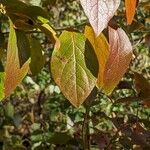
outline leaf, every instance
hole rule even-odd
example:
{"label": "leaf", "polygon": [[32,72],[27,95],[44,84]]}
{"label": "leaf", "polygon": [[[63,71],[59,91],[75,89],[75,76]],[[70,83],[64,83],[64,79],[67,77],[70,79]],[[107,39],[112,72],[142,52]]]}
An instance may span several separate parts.
{"label": "leaf", "polygon": [[13,15],[17,15],[19,17],[21,16],[25,18],[29,18],[33,21],[35,22],[37,21],[37,17],[40,16],[48,19],[48,15],[47,14],[42,8],[37,6],[27,5],[26,3],[22,2],[19,0],[15,0],[15,4],[13,0],[1,0],[1,2],[5,7],[6,12],[10,15],[10,14]]}
{"label": "leaf", "polygon": [[8,97],[11,93],[20,83],[23,79],[27,73],[28,72],[30,59],[29,59],[25,62],[21,68],[20,67],[19,58],[18,53],[17,40],[16,34],[12,23],[10,19],[10,30],[8,42],[7,54],[7,58],[5,71],[6,75],[5,80],[4,86],[5,84],[5,97]]}
{"label": "leaf", "polygon": [[58,45],[59,41],[56,35],[56,33],[50,25],[48,20],[40,16],[39,15],[38,19],[41,23],[42,24],[38,25],[39,29],[47,35],[50,39],[53,44],[57,43]]}
{"label": "leaf", "polygon": [[19,60],[20,66],[21,68],[23,64],[29,59],[30,55],[30,46],[29,41],[24,31],[18,30],[14,31],[16,32],[17,44],[18,50]]}
{"label": "leaf", "polygon": [[145,30],[145,25],[142,23],[138,21],[133,21],[131,25],[129,26],[127,26],[127,33],[129,33],[129,34],[137,31],[138,30]]}
{"label": "leaf", "polygon": [[99,71],[98,75],[97,86],[100,88],[102,88],[103,84],[104,84],[103,81],[105,66],[109,55],[109,45],[106,38],[105,37],[102,33],[97,37],[95,35],[93,30],[90,26],[86,26],[85,29],[85,35],[92,45],[94,49],[98,59],[99,63]]}
{"label": "leaf", "polygon": [[30,68],[33,75],[35,75],[39,73],[43,67],[45,63],[45,55],[43,53],[43,49],[40,43],[35,38],[31,38],[30,42],[31,44],[31,59]]}
{"label": "leaf", "polygon": [[0,58],[2,58],[2,57],[5,52],[5,39],[4,34],[0,32]]}
{"label": "leaf", "polygon": [[145,37],[145,41],[150,51],[150,33],[148,33]]}
{"label": "leaf", "polygon": [[4,48],[5,46],[5,39],[4,34],[0,32],[0,50]]}
{"label": "leaf", "polygon": [[141,95],[139,96],[145,98],[150,97],[150,82],[149,84],[148,80],[147,80],[140,74],[136,73],[134,74],[135,80],[135,87],[138,93],[139,94]]}
{"label": "leaf", "polygon": [[72,32],[66,31],[64,31],[59,38],[60,42],[60,49],[56,48],[54,50],[52,56],[51,65],[51,69],[53,77],[55,81],[58,85],[65,96],[74,106],[78,107],[83,103],[90,93],[94,87],[96,83],[96,79],[98,72],[98,64],[96,56],[94,51],[89,41],[87,41],[85,36],[81,33]]}
{"label": "leaf", "polygon": [[110,52],[106,65],[104,73],[104,84],[103,89],[106,94],[110,94],[117,85],[123,76],[127,69],[131,60],[132,56],[132,47],[130,42],[125,32],[120,28],[119,28],[116,30],[115,30],[110,27],[109,28],[109,36]]}
{"label": "leaf", "polygon": [[0,100],[1,100],[5,97],[4,90],[4,86],[5,74],[3,65],[1,59],[0,62]]}
{"label": "leaf", "polygon": [[4,91],[4,87],[5,73],[4,72],[0,72],[0,100],[2,100],[5,96]]}
{"label": "leaf", "polygon": [[110,20],[114,15],[120,4],[120,0],[80,0],[80,1],[85,13],[87,16],[91,25],[93,28],[96,35],[97,36],[102,32],[104,28],[106,28],[108,23]]}
{"label": "leaf", "polygon": [[136,8],[137,0],[125,0],[126,14],[127,19],[127,23],[130,25],[132,23],[135,13]]}
{"label": "leaf", "polygon": [[66,132],[63,133],[59,132],[54,132],[56,133],[52,133],[51,138],[49,140],[50,143],[62,145],[65,144],[70,140],[71,140],[71,135],[70,135]]}

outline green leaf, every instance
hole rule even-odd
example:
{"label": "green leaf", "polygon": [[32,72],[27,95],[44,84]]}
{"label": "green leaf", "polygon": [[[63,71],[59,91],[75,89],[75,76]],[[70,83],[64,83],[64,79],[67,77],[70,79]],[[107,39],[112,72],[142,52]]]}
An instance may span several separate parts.
{"label": "green leaf", "polygon": [[65,96],[74,106],[79,107],[85,100],[91,92],[95,85],[97,80],[98,70],[99,67],[98,64],[97,58],[93,49],[93,48],[90,43],[82,33],[78,33],[74,32],[64,31],[59,38],[60,42],[60,49],[56,48],[54,50],[52,55],[51,68],[52,74],[55,81],[58,85]]}
{"label": "green leaf", "polygon": [[18,30],[16,30],[17,42],[18,51],[19,57],[20,66],[21,68],[23,64],[29,59],[30,55],[30,46],[29,41],[24,31]]}
{"label": "green leaf", "polygon": [[34,39],[36,38],[31,38],[30,42],[31,46],[31,58],[30,69],[33,75],[35,75],[39,73],[43,67],[45,63],[45,55],[43,53],[43,49],[41,45],[38,40]]}
{"label": "green leaf", "polygon": [[42,23],[38,25],[38,28],[47,35],[53,44],[55,44],[57,42],[58,44],[58,39],[56,35],[56,33],[53,29],[49,23],[49,21],[47,19],[40,16],[39,15],[38,20]]}
{"label": "green leaf", "polygon": [[5,7],[6,13],[10,15],[9,16],[13,22],[16,28],[30,30],[34,28],[35,28],[38,23],[41,23],[40,20],[38,20],[39,15],[40,16],[44,18],[49,19],[48,15],[41,7],[29,5],[18,0],[15,0],[15,4],[13,0],[1,0],[1,2]]}
{"label": "green leaf", "polygon": [[41,16],[48,19],[48,15],[47,14],[41,7],[28,5],[25,3],[18,0],[15,0],[15,2],[14,4],[14,0],[1,0],[1,3],[5,6],[6,12],[12,15],[12,14],[16,14],[15,15],[29,18],[35,21],[36,21],[38,16]]}
{"label": "green leaf", "polygon": [[5,71],[6,75],[5,80],[4,86],[5,84],[5,97],[8,97],[11,93],[20,83],[23,79],[27,73],[29,68],[30,59],[29,59],[25,62],[21,68],[20,67],[18,52],[17,41],[17,39],[15,31],[13,27],[12,21],[10,19],[10,30],[8,42],[7,55],[6,66]]}

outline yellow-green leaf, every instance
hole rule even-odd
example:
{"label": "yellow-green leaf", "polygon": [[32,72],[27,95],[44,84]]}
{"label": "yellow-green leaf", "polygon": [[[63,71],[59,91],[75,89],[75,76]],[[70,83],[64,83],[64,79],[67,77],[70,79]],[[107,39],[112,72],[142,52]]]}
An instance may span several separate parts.
{"label": "yellow-green leaf", "polygon": [[23,64],[29,59],[30,55],[30,44],[27,36],[25,32],[21,30],[15,30],[16,34],[17,42],[18,51],[19,59],[20,66],[21,68]]}
{"label": "yellow-green leaf", "polygon": [[43,49],[39,41],[34,38],[31,38],[30,42],[31,44],[31,58],[30,69],[32,73],[32,75],[35,75],[39,73],[43,67],[45,63],[46,59],[45,61],[45,56],[43,52]]}
{"label": "yellow-green leaf", "polygon": [[14,29],[13,26],[12,22],[10,20],[10,30],[8,42],[7,54],[7,58],[5,71],[6,75],[5,80],[4,86],[5,84],[5,97],[9,96],[12,92],[21,82],[27,73],[29,68],[29,64],[30,60],[29,59],[23,64],[21,68],[20,67],[19,58],[18,53],[17,40],[16,34]]}
{"label": "yellow-green leaf", "polygon": [[93,48],[90,43],[82,33],[64,31],[59,38],[60,42],[60,49],[56,48],[54,50],[52,55],[51,66],[52,75],[56,83],[57,83],[65,97],[75,106],[78,107],[82,104],[91,92],[94,87],[96,84],[98,72],[98,62],[94,51]]}
{"label": "yellow-green leaf", "polygon": [[3,65],[1,61],[0,62],[0,100],[1,100],[5,97],[4,90],[4,85],[5,75]]}
{"label": "yellow-green leaf", "polygon": [[99,71],[98,75],[97,86],[100,88],[102,88],[104,83],[103,84],[104,73],[105,67],[109,54],[109,45],[107,41],[107,40],[103,34],[102,32],[97,38],[95,35],[94,31],[90,26],[86,26],[85,29],[85,35],[87,38],[91,43],[94,49],[98,59],[99,65]]}

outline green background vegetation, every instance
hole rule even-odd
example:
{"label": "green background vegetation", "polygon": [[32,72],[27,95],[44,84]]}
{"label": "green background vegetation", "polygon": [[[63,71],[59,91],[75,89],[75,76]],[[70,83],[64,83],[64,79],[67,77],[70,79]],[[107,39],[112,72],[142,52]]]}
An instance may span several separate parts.
{"label": "green background vegetation", "polygon": [[[60,90],[51,77],[50,68],[50,62],[53,46],[47,37],[42,33],[34,33],[34,35],[40,42],[46,55],[44,68],[35,76],[28,75],[23,82],[14,92],[10,97],[5,100],[0,102],[0,150],[54,150],[78,150],[83,149],[83,129],[88,127],[90,133],[89,138],[90,146],[91,150],[106,149],[116,150],[127,149],[137,149],[146,150],[150,149],[150,110],[147,104],[145,105],[142,101],[135,99],[121,99],[125,97],[134,97],[138,95],[135,86],[134,72],[141,74],[148,80],[145,81],[149,82],[150,78],[150,9],[150,4],[147,0],[139,3],[134,21],[131,26],[127,26],[126,22],[124,4],[123,0],[117,14],[114,18],[118,23],[127,33],[133,46],[134,53],[134,57],[131,63],[128,71],[118,86],[114,91],[110,97],[108,97],[99,91],[93,89],[93,94],[96,98],[91,97],[79,108],[74,107],[65,99]],[[82,31],[85,25],[88,21],[78,0],[24,0],[24,2],[42,7],[49,15],[50,22],[59,35],[65,28],[73,28]],[[1,57],[5,55],[5,51],[9,31],[7,18],[2,14],[0,14],[0,53]],[[150,88],[147,88],[143,80],[137,74],[141,89],[148,89],[150,92]],[[115,103],[119,98],[122,103]],[[88,117],[88,125],[85,122]],[[90,112],[87,117],[87,111]]]}

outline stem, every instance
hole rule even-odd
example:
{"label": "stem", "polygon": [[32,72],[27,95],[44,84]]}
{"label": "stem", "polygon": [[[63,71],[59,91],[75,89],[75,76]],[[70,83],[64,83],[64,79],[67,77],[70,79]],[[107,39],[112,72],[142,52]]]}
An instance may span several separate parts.
{"label": "stem", "polygon": [[90,150],[90,133],[89,129],[90,129],[89,125],[90,115],[90,110],[91,106],[95,99],[97,94],[97,88],[95,87],[92,91],[91,93],[86,100],[84,104],[85,110],[86,111],[85,114],[82,128],[82,132],[83,144],[83,149],[86,150]]}
{"label": "stem", "polygon": [[83,139],[83,144],[84,150],[90,150],[90,141],[89,126],[89,117],[90,107],[86,102],[85,107],[86,110],[83,123],[82,131]]}

